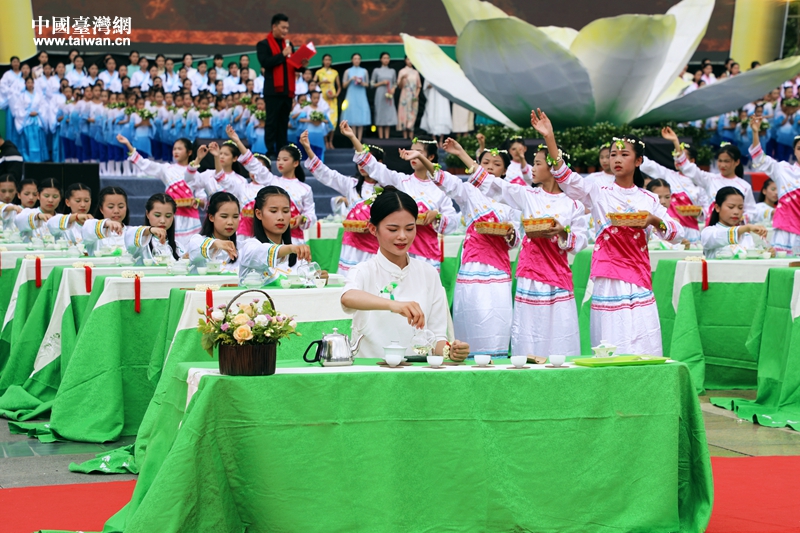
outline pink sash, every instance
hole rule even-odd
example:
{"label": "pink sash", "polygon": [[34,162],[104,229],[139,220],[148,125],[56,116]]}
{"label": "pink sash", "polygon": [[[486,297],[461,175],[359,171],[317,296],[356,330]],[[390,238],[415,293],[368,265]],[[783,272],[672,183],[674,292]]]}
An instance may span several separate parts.
{"label": "pink sash", "polygon": [[497,216],[492,212],[474,221],[467,230],[462,252],[462,265],[472,262],[486,264],[490,265],[504,272],[510,276],[511,270],[507,244],[503,236],[481,234],[477,233],[474,227],[475,222],[499,222]]}
{"label": "pink sash", "polygon": [[[291,230],[291,237],[294,239],[304,240],[304,232],[302,228],[302,223],[298,227]],[[294,202],[295,201],[291,201],[291,209],[290,214],[292,218],[295,218],[301,216],[301,213]]]}
{"label": "pink sash", "polygon": [[[376,237],[369,233],[344,232],[342,244],[347,245],[368,253],[376,254],[379,247]],[[370,207],[361,201],[351,209],[346,218],[348,220],[369,220],[370,216]]]}
{"label": "pink sash", "polygon": [[[185,181],[181,179],[170,185],[166,190],[166,194],[173,198],[174,200],[185,199],[193,199],[194,195],[191,189]],[[187,207],[178,207],[175,214],[177,216],[199,219],[199,213],[197,208]]]}
{"label": "pink sash", "polygon": [[652,291],[652,281],[646,232],[640,228],[610,226],[601,232],[597,239],[592,257],[591,276],[592,280],[598,277],[621,280],[647,289]]}
{"label": "pink sash", "polygon": [[[411,254],[435,261],[440,262],[442,258],[440,253],[438,235],[434,229],[432,224],[426,226],[418,225],[415,239],[409,250]],[[428,211],[428,207],[423,202],[417,202],[420,215]]]}
{"label": "pink sash", "polygon": [[572,274],[568,262],[567,253],[558,246],[556,236],[550,239],[542,238],[531,239],[526,236],[523,241],[522,248],[520,252],[516,273],[517,276],[548,284],[572,292],[573,288]]}
{"label": "pink sash", "polygon": [[800,191],[796,190],[792,190],[780,198],[773,216],[773,227],[785,231],[795,234],[800,234]]}
{"label": "pink sash", "polygon": [[254,223],[254,211],[255,201],[253,200],[244,205],[241,210],[241,215],[239,225],[237,230],[237,234],[249,237],[254,237],[254,231],[253,227]]}
{"label": "pink sash", "polygon": [[667,213],[676,221],[684,227],[696,230],[698,230],[699,226],[696,218],[680,215],[675,208],[677,206],[682,206],[693,205],[692,201],[685,192],[678,192],[673,194],[670,206]]}

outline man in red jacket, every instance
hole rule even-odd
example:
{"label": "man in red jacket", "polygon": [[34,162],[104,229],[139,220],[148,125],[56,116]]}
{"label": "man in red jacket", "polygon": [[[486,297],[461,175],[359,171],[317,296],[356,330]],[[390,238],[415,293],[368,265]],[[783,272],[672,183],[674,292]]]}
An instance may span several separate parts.
{"label": "man in red jacket", "polygon": [[[257,43],[256,51],[259,62],[264,69],[264,85],[263,92],[266,108],[265,133],[265,142],[268,153],[271,157],[276,156],[281,147],[288,143],[287,134],[290,113],[292,109],[295,87],[295,66],[286,61],[294,50],[290,41],[286,40],[289,30],[289,19],[285,14],[279,13],[272,17],[272,30],[267,38]],[[308,63],[304,60],[303,67]]]}

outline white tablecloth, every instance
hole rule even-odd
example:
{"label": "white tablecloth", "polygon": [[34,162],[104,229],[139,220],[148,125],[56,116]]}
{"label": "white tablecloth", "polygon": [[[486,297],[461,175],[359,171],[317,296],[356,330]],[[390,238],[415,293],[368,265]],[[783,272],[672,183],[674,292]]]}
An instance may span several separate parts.
{"label": "white tablecloth", "polygon": [[[708,283],[764,283],[769,269],[779,267],[788,267],[794,258],[784,259],[724,260],[708,260]],[[677,312],[681,292],[683,287],[690,283],[702,283],[702,261],[679,261],[676,267],[673,289],[672,303],[675,310]]]}

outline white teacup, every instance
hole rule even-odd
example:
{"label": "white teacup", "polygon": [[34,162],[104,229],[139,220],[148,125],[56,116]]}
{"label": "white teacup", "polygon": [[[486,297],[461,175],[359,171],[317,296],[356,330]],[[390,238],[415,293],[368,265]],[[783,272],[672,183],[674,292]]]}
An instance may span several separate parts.
{"label": "white teacup", "polygon": [[219,273],[221,272],[222,262],[220,261],[207,261],[206,268],[207,268],[207,272],[212,273]]}
{"label": "white teacup", "polygon": [[395,367],[402,363],[404,358],[402,354],[387,354],[383,356],[385,361],[390,367]]}
{"label": "white teacup", "polygon": [[436,368],[442,366],[444,360],[444,356],[430,355],[428,356],[427,357],[427,361],[430,366]]}
{"label": "white teacup", "polygon": [[779,258],[786,258],[788,254],[787,253],[786,251],[777,251],[776,253],[776,257]]}
{"label": "white teacup", "polygon": [[515,356],[511,356],[510,358],[512,365],[516,368],[520,368],[524,367],[527,362],[527,356],[521,355],[517,355]]}
{"label": "white teacup", "polygon": [[317,289],[318,288],[324,288],[326,285],[327,279],[318,278],[313,281]]}
{"label": "white teacup", "polygon": [[478,354],[473,357],[477,366],[485,367],[486,366],[491,362],[491,356],[489,355],[482,354]]}
{"label": "white teacup", "polygon": [[197,269],[198,276],[199,275],[207,275],[208,271],[207,267],[202,267],[198,266]]}
{"label": "white teacup", "polygon": [[565,355],[550,355],[549,360],[552,366],[556,367],[560,367],[561,366],[565,363],[566,357]]}

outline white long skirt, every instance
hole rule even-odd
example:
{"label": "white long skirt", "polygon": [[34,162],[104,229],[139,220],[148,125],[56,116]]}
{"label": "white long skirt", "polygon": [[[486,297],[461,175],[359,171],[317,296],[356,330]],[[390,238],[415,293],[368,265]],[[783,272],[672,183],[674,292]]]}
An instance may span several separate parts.
{"label": "white long skirt", "polygon": [[776,251],[784,251],[790,254],[795,252],[796,249],[800,249],[800,235],[776,228],[773,233],[772,240],[772,245]]}
{"label": "white long skirt", "polygon": [[592,345],[595,346],[604,341],[616,345],[618,355],[662,355],[662,342],[660,325],[657,307],[652,291],[630,283],[608,278],[595,278],[592,295],[590,335]]}
{"label": "white long skirt", "polygon": [[343,244],[341,248],[340,259],[338,265],[338,273],[346,277],[348,277],[353,268],[359,264],[372,258],[375,254],[364,251],[349,245]]}
{"label": "white long skirt", "polygon": [[453,298],[453,319],[456,339],[469,343],[471,355],[480,354],[488,354],[494,356],[504,356],[508,354],[513,311],[512,307],[511,280],[508,274],[489,265],[477,263],[468,263],[459,270]]}
{"label": "white long skirt", "polygon": [[523,355],[548,356],[554,354],[571,356],[580,355],[580,341],[577,308],[573,292],[541,282],[525,278],[519,277],[517,282],[512,330],[512,351],[514,355]]}

